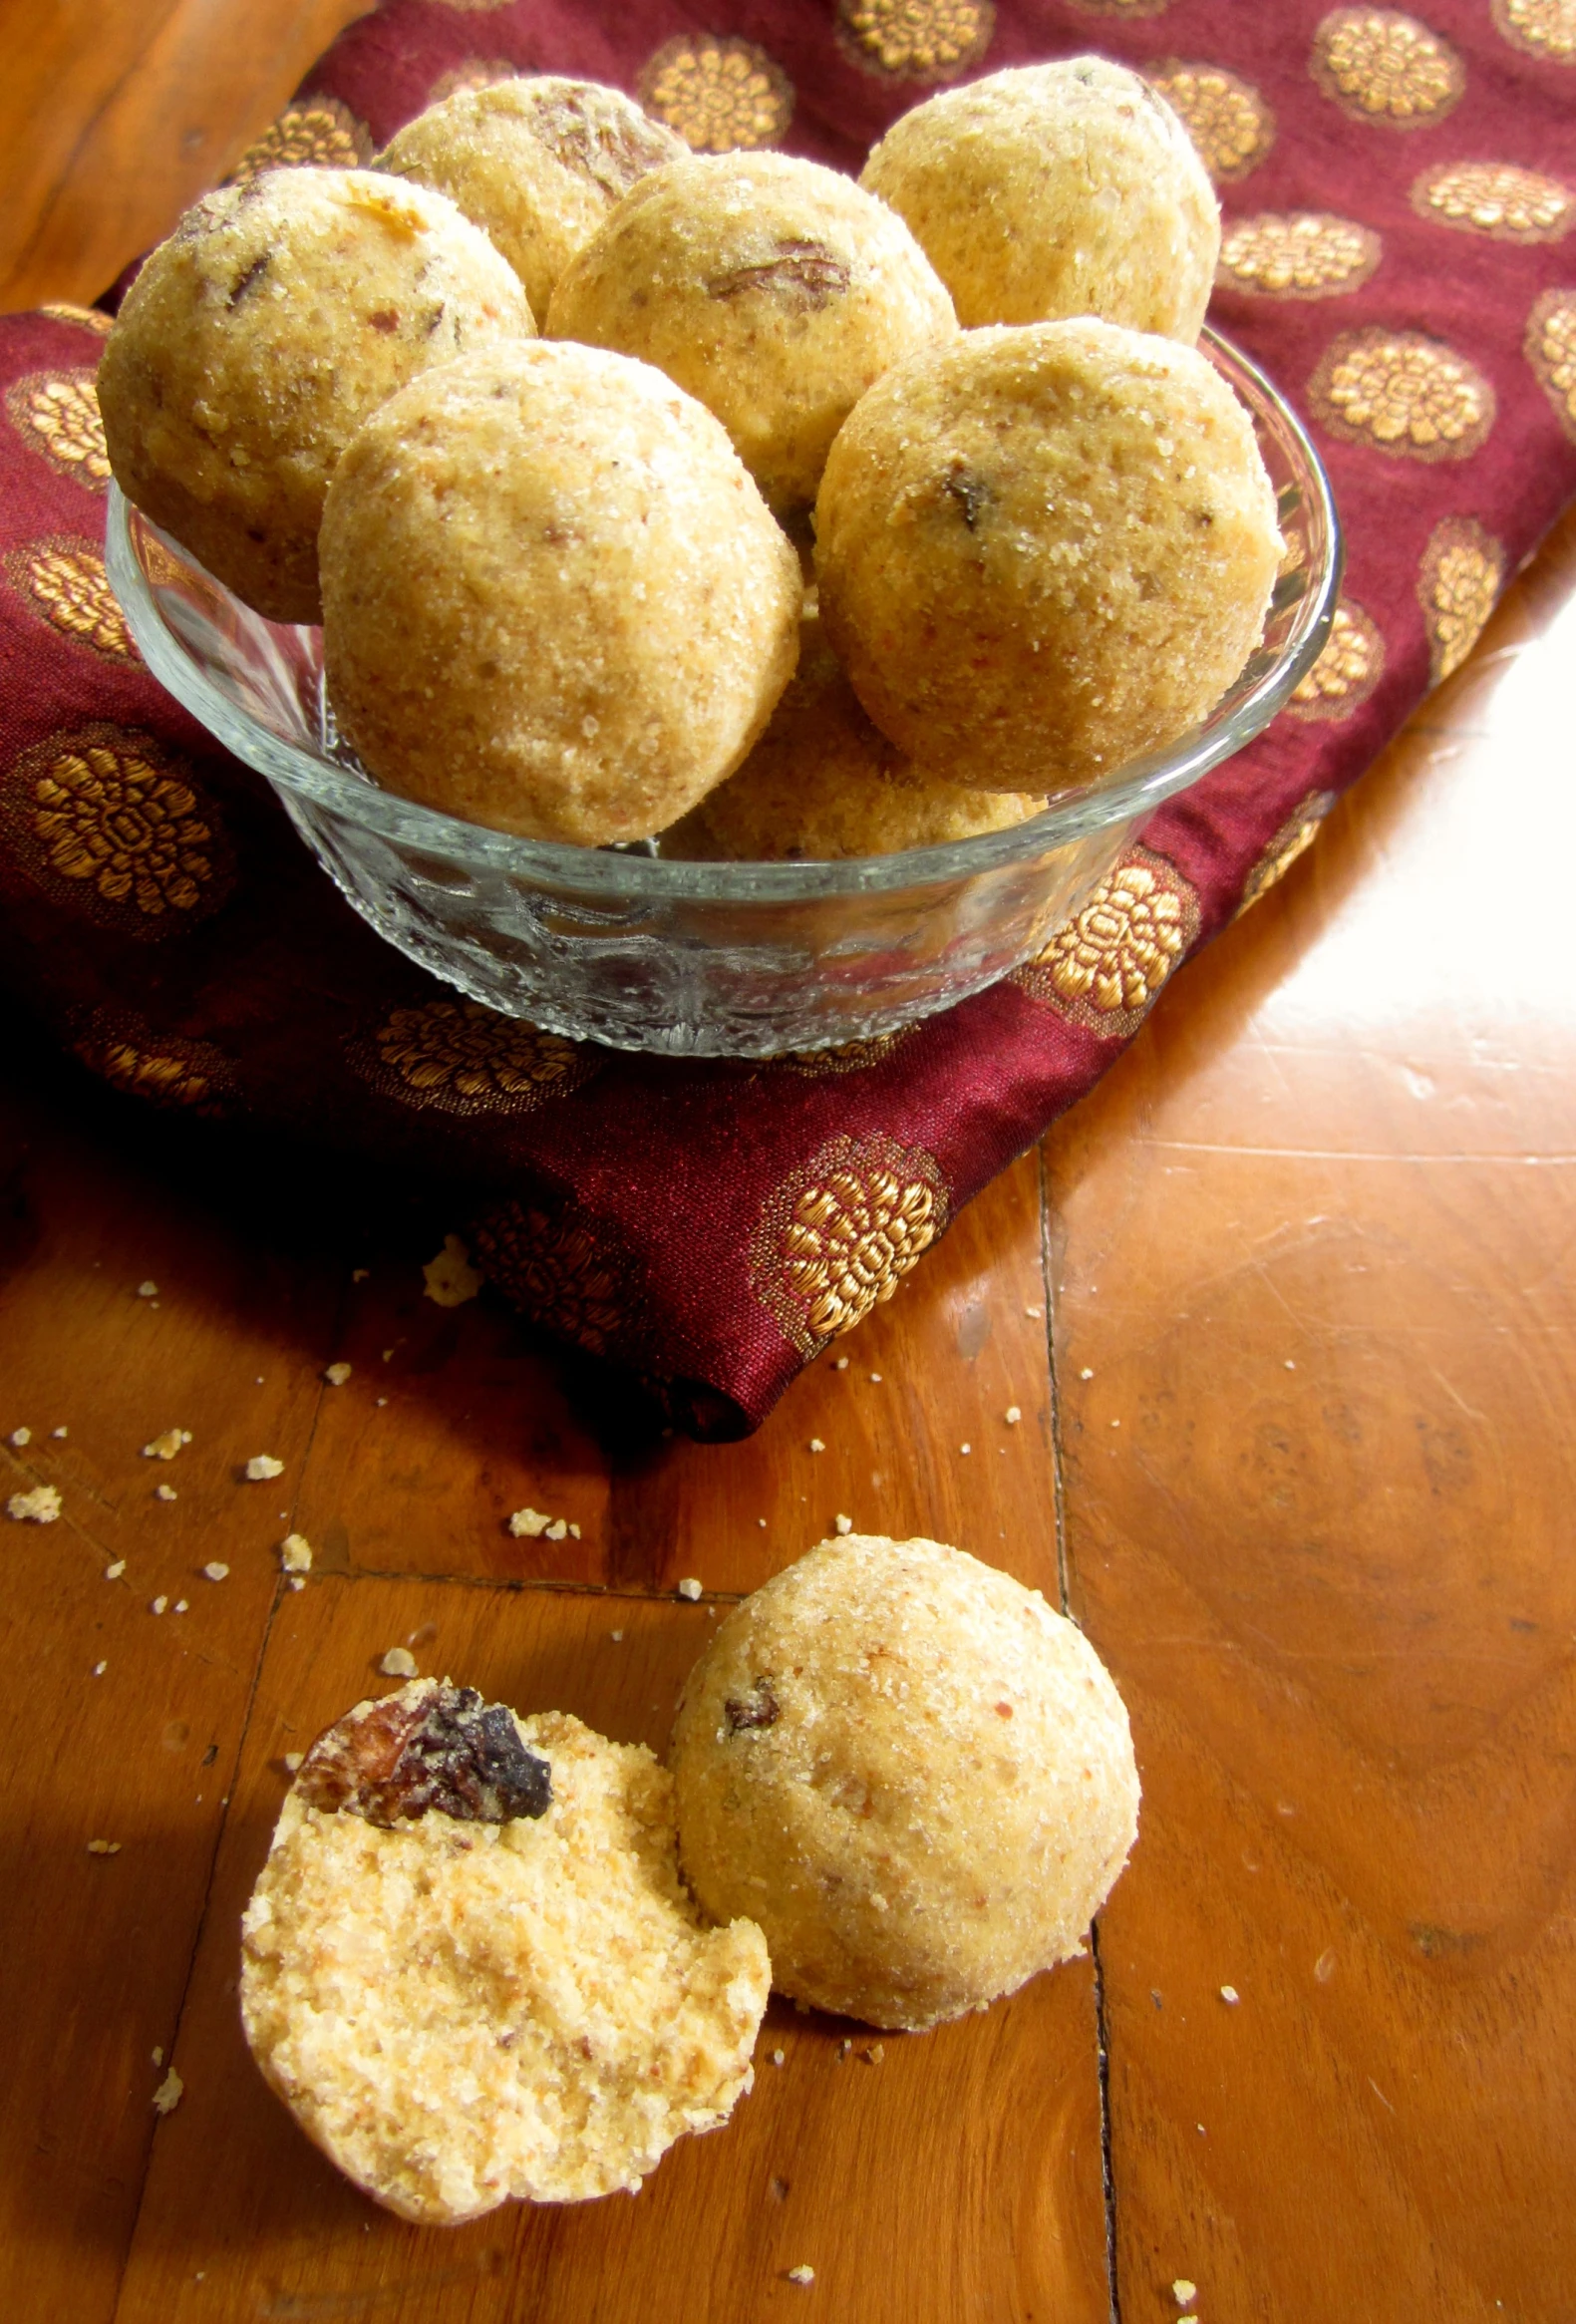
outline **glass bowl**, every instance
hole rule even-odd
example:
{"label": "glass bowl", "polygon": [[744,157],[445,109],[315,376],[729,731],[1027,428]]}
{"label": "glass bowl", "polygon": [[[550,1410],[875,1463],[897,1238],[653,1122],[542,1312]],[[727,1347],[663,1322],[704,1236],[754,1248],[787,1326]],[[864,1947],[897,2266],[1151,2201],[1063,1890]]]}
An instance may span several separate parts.
{"label": "glass bowl", "polygon": [[1249,411],[1278,500],[1287,551],[1257,652],[1211,715],[1172,747],[1134,762],[1099,787],[1066,793],[1030,823],[962,841],[862,859],[763,864],[663,860],[656,847],[591,849],[506,835],[407,802],[381,789],[337,741],[323,689],[320,631],[270,623],[243,605],[112,489],[107,540],[108,573],[150,670],[228,750],[268,780],[303,838],[357,912],[398,948],[481,1004],[564,1035],[630,1050],[749,1057],[833,1046],[896,1030],[994,982],[1042,948],[1116,861],[1137,824],[1251,740],[1275,716],[1318,655],[1332,622],[1341,566],[1340,534],[1325,474],[1296,417],[1255,367],[1207,331],[1200,345]]}

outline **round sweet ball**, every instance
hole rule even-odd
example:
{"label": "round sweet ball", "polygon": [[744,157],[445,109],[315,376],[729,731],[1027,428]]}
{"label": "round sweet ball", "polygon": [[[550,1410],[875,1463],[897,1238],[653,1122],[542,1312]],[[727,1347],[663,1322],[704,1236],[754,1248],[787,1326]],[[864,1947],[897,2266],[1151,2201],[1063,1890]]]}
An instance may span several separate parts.
{"label": "round sweet ball", "polygon": [[1202,323],[1219,253],[1220,212],[1207,172],[1175,112],[1137,74],[1100,57],[1009,70],[937,95],[899,119],[869,157],[860,181],[905,217],[947,287],[966,327],[1090,315],[1192,343]]}
{"label": "round sweet ball", "polygon": [[905,753],[966,783],[1015,792],[1051,792],[1114,777],[1137,755],[1172,743],[1213,707],[1257,645],[1281,553],[1276,503],[1247,413],[1201,354],[1169,340],[1087,320],[975,331],[886,375],[853,413],[830,454],[815,512],[821,618],[868,715]]}
{"label": "round sweet ball", "polygon": [[893,211],[838,173],[812,163],[766,152],[675,162],[641,181],[562,274],[546,319],[547,334],[617,349],[656,365],[717,414],[771,505],[782,512],[811,501],[831,441],[856,401],[891,365],[920,346],[957,335],[949,296],[907,227]]}
{"label": "round sweet ball", "polygon": [[99,369],[99,392],[111,465],[125,495],[236,594],[271,620],[305,623],[320,618],[317,539],[328,479],[360,422],[415,376],[482,345],[533,334],[534,324],[517,278],[483,235],[444,196],[369,171],[303,167],[277,169],[203,198],[151,256],[128,293]]}
{"label": "round sweet ball", "polygon": [[679,1881],[670,1779],[644,1747],[610,1743],[565,1713],[516,1714],[470,1689],[428,1679],[355,1707],[313,1746],[286,1801],[243,1922],[240,2003],[244,2034],[264,2076],[314,2143],[357,2184],[399,2215],[424,2224],[455,2225],[510,2200],[575,2202],[638,2186],[678,2137],[720,2126],[752,2081],[751,2055],[770,1989],[766,1943],[751,1923],[709,1928]]}
{"label": "round sweet ball", "polygon": [[934,1541],[852,1536],[821,1543],[729,1614],[684,1686],[671,1749],[682,1866],[702,1910],[721,1920],[747,1911],[767,1935],[775,1986],[799,2001],[883,2027],[922,2029],[988,2003],[1077,1951],[1135,1840],[1138,1787],[1126,1715],[1112,1682],[1080,1631],[1011,1577]]}
{"label": "round sweet ball", "polygon": [[820,631],[818,619],[811,613],[802,624],[798,667],[763,736],[742,767],[664,836],[663,855],[702,860],[806,860],[863,857],[949,842],[1014,826],[1043,811],[1045,799],[965,788],[904,758],[870,722]]}
{"label": "round sweet ball", "polygon": [[572,256],[597,229],[609,211],[646,171],[689,152],[683,140],[615,88],[556,76],[520,77],[457,94],[424,112],[398,133],[378,161],[378,166],[446,193],[493,241],[523,282],[535,317],[544,318],[554,284]]}
{"label": "round sweet ball", "polygon": [[350,444],[327,495],[322,533],[325,674],[340,727],[371,773],[391,791],[472,822],[523,835],[594,845],[661,831],[744,760],[793,671],[802,589],[797,558],[712,416],[653,368],[597,349],[519,340],[423,376],[373,415]]}

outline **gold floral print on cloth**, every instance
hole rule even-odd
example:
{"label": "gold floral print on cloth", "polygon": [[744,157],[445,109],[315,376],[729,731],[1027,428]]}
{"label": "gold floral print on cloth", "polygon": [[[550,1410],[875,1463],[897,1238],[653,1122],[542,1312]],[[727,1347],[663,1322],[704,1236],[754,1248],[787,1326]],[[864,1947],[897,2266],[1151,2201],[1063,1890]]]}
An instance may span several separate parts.
{"label": "gold floral print on cloth", "polygon": [[1276,127],[1273,112],[1255,87],[1218,65],[1165,60],[1152,68],[1145,77],[1182,120],[1213,182],[1234,182],[1246,177],[1265,160],[1275,143]]}
{"label": "gold floral print on cloth", "polygon": [[1576,64],[1576,0],[1493,0],[1493,20],[1497,30],[1511,45],[1541,59],[1563,65]]}
{"label": "gold floral print on cloth", "polygon": [[769,148],[780,142],[791,118],[794,103],[791,81],[763,49],[741,39],[685,34],[671,39],[655,52],[640,76],[637,93],[644,110],[677,132],[695,152],[719,154],[737,150]]}
{"label": "gold floral print on cloth", "polygon": [[942,83],[955,78],[985,57],[994,31],[994,9],[988,0],[838,0],[834,25],[839,44],[855,63],[882,76],[922,83]]}
{"label": "gold floral print on cloth", "polygon": [[427,104],[436,105],[461,92],[480,90],[521,76],[523,69],[508,59],[465,58],[441,74],[428,91]]}
{"label": "gold floral print on cloth", "polygon": [[750,1244],[752,1289],[801,1357],[808,1359],[833,1338],[853,1328],[888,1298],[949,1222],[947,1184],[932,1155],[880,1133],[833,1138],[768,1196]]}
{"label": "gold floral print on cloth", "polygon": [[1240,918],[1284,877],[1293,864],[1311,847],[1337,795],[1324,790],[1310,794],[1277,830],[1250,870],[1234,917]]}
{"label": "gold floral print on cloth", "polygon": [[580,1087],[597,1071],[597,1058],[570,1041],[468,1000],[437,999],[396,1009],[370,1034],[352,1043],[347,1054],[354,1069],[374,1090],[409,1107],[463,1116],[519,1116]]}
{"label": "gold floral print on cloth", "polygon": [[615,1340],[628,1335],[636,1315],[626,1265],[607,1240],[571,1214],[555,1215],[527,1203],[512,1201],[493,1210],[471,1229],[472,1250],[486,1275],[532,1320],[594,1355],[604,1355]]}
{"label": "gold floral print on cloth", "polygon": [[1465,88],[1465,67],[1450,44],[1416,18],[1394,11],[1368,8],[1342,8],[1324,17],[1316,32],[1311,69],[1321,91],[1359,120],[1405,130],[1436,123],[1454,108]]}
{"label": "gold floral print on cloth", "polygon": [[10,855],[58,902],[69,902],[99,924],[146,939],[169,936],[217,906],[232,883],[232,855],[218,816],[189,763],[149,734],[105,722],[51,737],[22,754],[9,772],[4,805],[4,837]]}
{"label": "gold floral print on cloth", "polygon": [[1419,175],[1412,190],[1412,205],[1422,217],[1464,231],[1519,243],[1541,243],[1561,239],[1576,221],[1576,194],[1558,178],[1508,164],[1464,163],[1441,164]]}
{"label": "gold floral print on cloth", "polygon": [[91,1071],[117,1089],[161,1108],[191,1111],[206,1116],[226,1116],[238,1110],[240,1099],[231,1062],[214,1044],[158,1031],[133,1012],[103,1009],[94,1012],[85,1031],[73,1043],[76,1054]]}
{"label": "gold floral print on cloth", "polygon": [[1555,288],[1543,293],[1530,312],[1524,340],[1524,353],[1538,381],[1550,401],[1567,436],[1576,443],[1576,288]]}
{"label": "gold floral print on cloth", "polygon": [[98,308],[81,306],[72,302],[57,301],[44,304],[38,311],[53,320],[78,325],[101,337],[107,337],[113,326],[113,317]]}
{"label": "gold floral print on cloth", "polygon": [[359,167],[371,161],[374,148],[370,132],[342,102],[326,95],[299,99],[283,110],[257,140],[244,151],[231,172],[229,182],[244,182],[273,167],[287,166]]}
{"label": "gold floral print on cloth", "polygon": [[915,1029],[910,1027],[890,1033],[854,1040],[823,1049],[782,1053],[766,1062],[771,1068],[808,1079],[832,1078],[865,1071],[885,1062]]}
{"label": "gold floral print on cloth", "polygon": [[60,473],[99,493],[106,489],[111,473],[93,368],[33,373],[17,379],[6,392],[6,409],[11,424],[23,441]]}
{"label": "gold floral print on cloth", "polygon": [[138,665],[142,659],[127,627],[122,608],[111,587],[102,555],[79,538],[66,535],[52,535],[12,549],[5,555],[5,571],[13,589],[52,628],[117,664]]}
{"label": "gold floral print on cloth", "polygon": [[1418,574],[1418,593],[1429,639],[1431,681],[1437,685],[1450,675],[1465,661],[1492,612],[1505,576],[1505,549],[1476,519],[1451,515],[1436,525],[1428,540]]}
{"label": "gold floral print on cloth", "polygon": [[1421,334],[1377,326],[1336,338],[1309,381],[1309,399],[1316,417],[1330,433],[1345,441],[1366,444],[1379,451],[1425,462],[1465,460],[1481,446],[1494,423],[1495,399],[1491,384],[1464,357],[1444,343]]}
{"label": "gold floral print on cloth", "polygon": [[1037,955],[1014,974],[1013,980],[1035,1000],[1048,1004],[1067,1020],[1106,1038],[1126,1038],[1136,1032],[1172,971],[1197,938],[1200,922],[1199,902],[1191,885],[1167,859],[1136,845]]}
{"label": "gold floral print on cloth", "polygon": [[1372,694],[1384,670],[1386,658],[1383,636],[1370,614],[1354,600],[1342,596],[1336,608],[1330,634],[1317,660],[1296,687],[1287,704],[1288,715],[1306,722],[1333,722],[1347,719]]}
{"label": "gold floral print on cloth", "polygon": [[1355,291],[1372,276],[1382,257],[1381,236],[1360,222],[1329,213],[1265,213],[1232,222],[1223,237],[1216,281],[1223,287],[1276,298],[1315,299]]}

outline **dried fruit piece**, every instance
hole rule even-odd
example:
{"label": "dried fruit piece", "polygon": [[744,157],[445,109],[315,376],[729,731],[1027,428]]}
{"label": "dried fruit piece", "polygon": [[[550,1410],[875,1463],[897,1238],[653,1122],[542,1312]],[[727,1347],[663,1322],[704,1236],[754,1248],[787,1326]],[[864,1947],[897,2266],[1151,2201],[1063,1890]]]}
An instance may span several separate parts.
{"label": "dried fruit piece", "polygon": [[521,1817],[540,1818],[551,1803],[550,1765],[525,1747],[507,1707],[484,1704],[477,1690],[423,1679],[380,1701],[361,1704],[324,1732],[305,1757],[297,1782],[305,1803],[324,1812],[349,1812],[385,1828],[435,1810],[458,1820],[499,1824]]}
{"label": "dried fruit piece", "polygon": [[770,1674],[755,1678],[749,1695],[745,1699],[729,1698],[725,1703],[724,1715],[728,1733],[733,1734],[746,1730],[769,1728],[781,1717],[781,1708],[773,1691]]}
{"label": "dried fruit piece", "polygon": [[708,280],[705,287],[709,297],[725,300],[749,291],[764,290],[780,292],[788,304],[820,309],[848,289],[851,278],[850,266],[824,243],[806,237],[782,237],[772,257],[758,263],[736,266]]}

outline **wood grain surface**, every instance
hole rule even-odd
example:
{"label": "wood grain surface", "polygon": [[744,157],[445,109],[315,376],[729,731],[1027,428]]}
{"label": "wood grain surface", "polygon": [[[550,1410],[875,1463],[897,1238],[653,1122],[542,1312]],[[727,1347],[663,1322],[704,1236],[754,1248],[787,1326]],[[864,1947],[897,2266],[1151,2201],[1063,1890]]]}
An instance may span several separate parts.
{"label": "wood grain surface", "polygon": [[[448,1312],[425,1300],[421,1267],[452,1223],[438,1207],[144,1119],[13,1026],[0,1111],[0,1440],[6,1490],[57,1483],[59,1524],[5,1523],[5,1822],[0,1893],[0,2315],[30,2324],[237,2324],[259,2318],[421,2324],[751,2324],[780,2313],[853,2324],[1148,2324],[1186,2309],[1207,2324],[1567,2324],[1576,2314],[1576,1327],[1569,1186],[1576,1162],[1576,994],[1565,871],[1576,835],[1566,695],[1576,644],[1576,517],[1513,588],[1474,657],[1337,811],[1308,857],[1180,979],[1098,1093],[970,1208],[890,1305],[818,1363],[750,1443],[712,1450],[641,1432],[588,1365],[557,1355],[487,1299]],[[1065,1597],[1112,1668],[1131,1711],[1145,1795],[1140,1841],[1085,1960],[966,2025],[886,2042],[773,2005],[753,2092],[726,2131],[675,2148],[637,2200],[500,2213],[453,2234],[403,2226],[339,2181],[260,2084],[237,2032],[237,1920],[287,1779],[284,1756],[365,1691],[392,1644],[527,1707],[553,1703],[660,1748],[679,1680],[724,1603],[828,1530],[839,1512],[859,1526],[949,1538]],[[181,5],[96,9],[94,55],[72,10],[11,15],[1,126],[18,296],[87,296],[206,175],[178,176],[168,124],[198,119],[236,146],[268,117],[344,7]],[[525,1502],[578,1523],[579,1539],[514,1541],[504,1519]],[[296,1526],[318,1547],[308,1587],[284,1589],[275,1544]],[[185,2092],[164,2119],[151,2102],[172,2058]],[[170,1426],[191,1438],[167,1465],[142,1449]]]}

